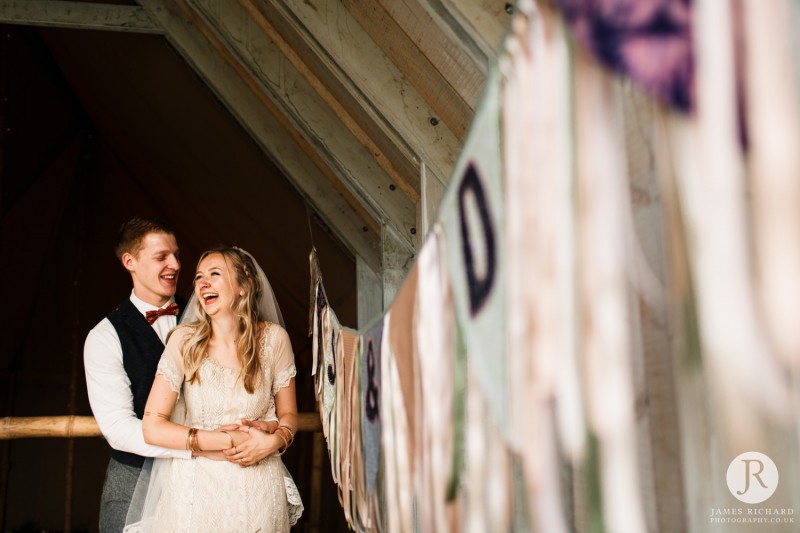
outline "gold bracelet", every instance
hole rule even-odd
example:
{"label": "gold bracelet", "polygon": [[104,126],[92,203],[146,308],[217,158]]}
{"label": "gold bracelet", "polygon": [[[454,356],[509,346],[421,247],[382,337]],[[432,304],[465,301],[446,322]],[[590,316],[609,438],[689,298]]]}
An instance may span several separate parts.
{"label": "gold bracelet", "polygon": [[235,446],[234,440],[231,434],[227,431],[221,431],[222,433],[227,434],[230,440],[230,445],[229,449],[234,448]]}
{"label": "gold bracelet", "polygon": [[294,438],[294,433],[290,427],[285,425],[282,425],[277,428],[279,429],[283,429],[284,431],[288,433],[288,446],[291,446],[293,442]]}
{"label": "gold bracelet", "polygon": [[155,416],[163,418],[167,420],[171,419],[170,418],[169,415],[162,413],[151,411],[145,411],[143,416]]}
{"label": "gold bracelet", "polygon": [[187,435],[186,444],[185,446],[187,451],[192,451],[191,444],[191,440],[193,432],[193,431],[197,431],[193,428],[189,428],[188,431]]}
{"label": "gold bracelet", "polygon": [[191,444],[191,450],[197,453],[201,453],[203,450],[200,448],[198,438],[198,429],[192,427],[192,432],[190,440]]}
{"label": "gold bracelet", "polygon": [[287,444],[287,448],[291,440],[291,435],[286,429],[282,427],[278,427],[274,432],[274,434],[280,434],[284,440]]}
{"label": "gold bracelet", "polygon": [[282,448],[279,447],[277,451],[279,456],[283,454],[289,446],[288,441],[285,436],[281,433],[277,433],[277,430],[276,433],[284,442],[284,447]]}

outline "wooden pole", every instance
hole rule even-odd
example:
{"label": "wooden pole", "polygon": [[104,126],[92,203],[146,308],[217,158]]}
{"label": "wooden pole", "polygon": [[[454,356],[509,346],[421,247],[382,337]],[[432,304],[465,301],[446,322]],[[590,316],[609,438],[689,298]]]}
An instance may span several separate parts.
{"label": "wooden pole", "polygon": [[[99,437],[101,433],[94,418],[90,416],[53,416],[51,417],[7,417],[0,419],[0,440],[5,440],[27,438],[46,438]],[[321,432],[321,422],[318,413],[298,413],[298,431],[311,432]]]}
{"label": "wooden pole", "polygon": [[[11,443],[5,439],[2,446],[2,464],[0,472],[0,528],[5,532],[6,514],[6,503],[8,499],[9,472],[10,468],[10,453]],[[16,376],[14,372],[8,373],[8,393],[6,405],[7,412],[11,412],[13,408],[13,402],[15,395]]]}

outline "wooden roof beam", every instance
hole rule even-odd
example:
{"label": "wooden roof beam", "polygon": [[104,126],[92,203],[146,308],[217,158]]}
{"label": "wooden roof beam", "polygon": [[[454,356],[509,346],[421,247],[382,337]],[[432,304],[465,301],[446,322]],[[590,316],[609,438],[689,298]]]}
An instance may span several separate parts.
{"label": "wooden roof beam", "polygon": [[[376,161],[407,195],[412,202],[416,202],[419,197],[419,192],[413,181],[407,178],[416,174],[416,169],[408,175],[408,167],[403,168],[384,152],[386,144],[373,140],[369,133],[357,119],[352,106],[348,107],[337,98],[342,93],[336,93],[301,57],[301,53],[290,43],[265,14],[262,2],[257,6],[250,0],[239,0],[240,3],[298,71],[316,91],[321,99],[330,107],[337,117],[374,157]],[[402,174],[405,169],[406,175]]]}
{"label": "wooden roof beam", "polygon": [[69,1],[41,0],[0,0],[0,23],[79,29],[102,30],[157,34],[164,32],[152,21],[143,8],[136,6],[131,6]]}
{"label": "wooden roof beam", "polygon": [[343,84],[340,80],[345,76],[338,76],[334,73],[338,68],[326,53],[318,50],[292,13],[263,1],[238,0],[249,11],[255,11],[253,15],[265,29],[272,40],[282,48],[290,50],[287,56],[297,68],[353,134],[375,158],[379,165],[392,177],[397,180],[396,185],[415,204],[420,196],[418,177],[420,163],[413,150],[399,137],[391,138],[378,122],[364,97]]}
{"label": "wooden roof beam", "polygon": [[375,271],[380,272],[382,262],[381,225],[359,206],[355,199],[346,197],[333,186],[337,180],[332,171],[316,155],[316,151],[289,123],[282,119],[282,115],[264,95],[250,75],[215,37],[213,33],[184,1],[138,0],[150,15],[164,30],[166,37],[208,85],[255,140],[290,180],[342,242],[356,255],[361,257]]}
{"label": "wooden roof beam", "polygon": [[510,0],[506,2],[495,0],[426,0],[423,4],[426,9],[445,26],[449,28],[451,33],[487,72],[492,61],[496,58],[508,25],[514,2]]}
{"label": "wooden roof beam", "polygon": [[366,31],[416,89],[458,139],[463,140],[471,122],[484,80],[484,75],[473,61],[447,33],[443,32],[427,11],[415,0],[400,2],[393,0],[343,0],[344,4]]}
{"label": "wooden roof beam", "polygon": [[340,0],[318,0],[313,3],[301,0],[262,0],[265,6],[260,9],[267,16],[281,16],[285,23],[280,28],[282,32],[291,32],[304,41],[307,48],[313,51],[319,63],[327,69],[327,76],[335,80],[335,85],[325,80],[326,86],[338,85],[347,89],[351,101],[357,102],[363,115],[367,117],[398,150],[403,150],[416,169],[416,175],[412,178],[418,191],[420,163],[425,162],[429,174],[446,184],[460,152],[461,141],[440,118],[438,111],[432,107],[362,27]]}
{"label": "wooden roof beam", "polygon": [[190,0],[189,4],[206,22],[250,77],[258,81],[254,90],[261,90],[265,96],[316,151],[316,156],[333,170],[340,183],[339,187],[346,190],[383,224],[393,226],[405,239],[409,251],[413,251],[416,214],[415,198],[408,198],[409,191],[399,191],[397,183],[406,181],[389,166],[381,166],[387,159],[382,158],[378,148],[351,118],[326,91],[325,87],[309,72],[296,54],[281,38],[269,22],[245,0],[240,3],[206,0]]}

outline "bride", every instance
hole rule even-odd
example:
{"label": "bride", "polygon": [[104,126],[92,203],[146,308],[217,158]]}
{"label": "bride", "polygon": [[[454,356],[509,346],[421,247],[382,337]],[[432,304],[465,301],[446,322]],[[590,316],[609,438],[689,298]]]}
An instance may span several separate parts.
{"label": "bride", "polygon": [[[158,459],[152,471],[144,503],[133,504],[125,531],[265,531],[288,532],[303,510],[298,491],[279,457],[292,442],[298,424],[294,377],[296,372],[289,336],[281,324],[280,312],[266,277],[250,254],[238,248],[218,248],[203,253],[198,263],[193,296],[181,325],[174,330],[168,340],[145,408],[143,431],[146,442],[164,447],[192,450],[193,459]],[[223,425],[232,420],[262,421],[241,426]]]}

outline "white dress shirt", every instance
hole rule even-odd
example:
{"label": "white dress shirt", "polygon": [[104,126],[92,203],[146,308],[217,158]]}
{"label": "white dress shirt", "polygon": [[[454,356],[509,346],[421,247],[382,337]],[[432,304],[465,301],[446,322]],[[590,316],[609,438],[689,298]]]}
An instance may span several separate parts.
{"label": "white dress shirt", "polygon": [[[160,457],[191,458],[191,452],[187,450],[175,450],[147,444],[144,440],[141,421],[134,412],[133,399],[129,378],[123,366],[123,356],[121,344],[115,328],[108,319],[104,318],[87,336],[84,347],[84,362],[88,395],[94,416],[102,433],[112,448],[147,457]],[[177,317],[173,315],[162,315],[152,325],[162,342],[166,341],[167,333],[177,325]],[[132,292],[129,299],[144,316],[147,311],[160,309],[141,300]],[[162,307],[166,307],[175,300],[171,299]]]}

